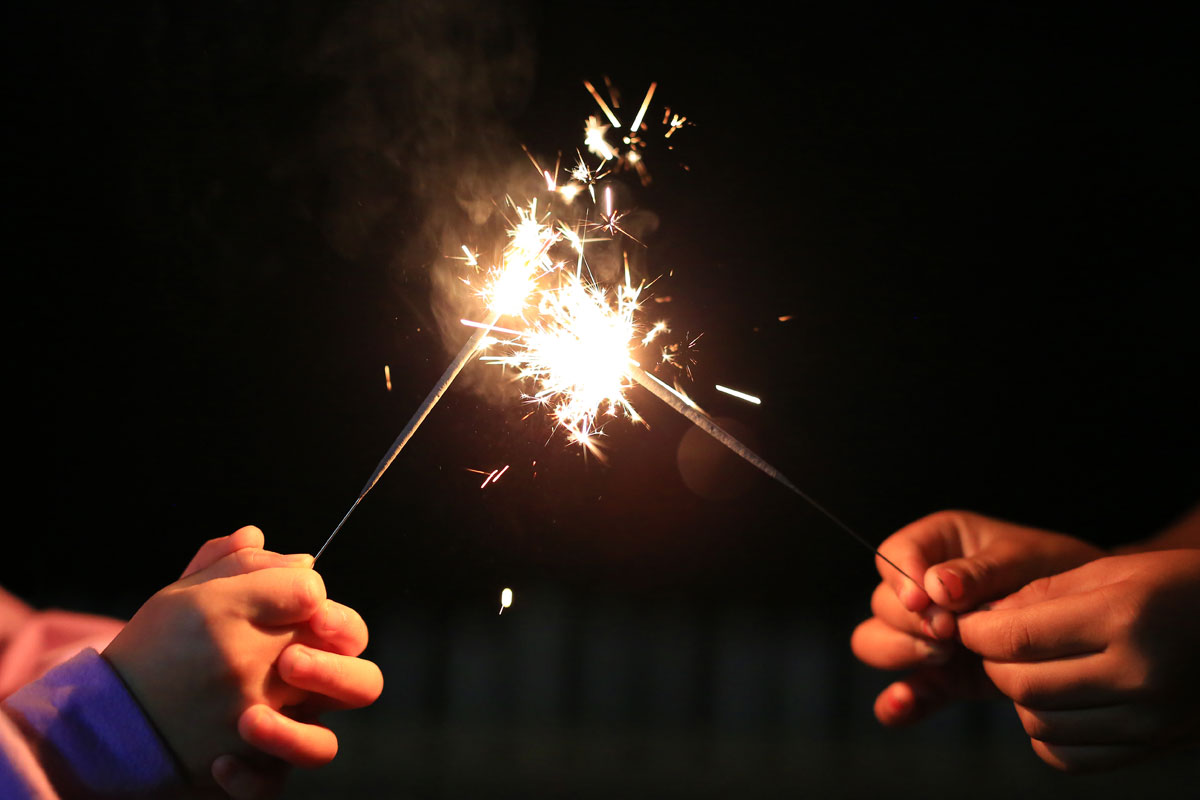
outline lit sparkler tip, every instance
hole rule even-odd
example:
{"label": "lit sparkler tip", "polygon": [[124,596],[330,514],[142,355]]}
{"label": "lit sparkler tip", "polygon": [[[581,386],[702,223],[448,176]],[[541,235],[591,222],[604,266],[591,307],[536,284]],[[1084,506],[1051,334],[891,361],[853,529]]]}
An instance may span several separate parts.
{"label": "lit sparkler tip", "polygon": [[501,593],[501,604],[499,614],[502,614],[505,609],[511,607],[513,600],[513,591],[509,588],[504,588]]}

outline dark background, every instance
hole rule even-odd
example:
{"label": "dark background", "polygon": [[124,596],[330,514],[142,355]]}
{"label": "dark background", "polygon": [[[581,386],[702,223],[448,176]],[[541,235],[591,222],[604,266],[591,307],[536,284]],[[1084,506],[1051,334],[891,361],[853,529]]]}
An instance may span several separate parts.
{"label": "dark background", "polygon": [[[1023,3],[793,8],[789,19],[755,6],[714,12],[695,4],[452,3],[128,4],[119,9],[68,3],[6,12],[7,116],[10,518],[0,579],[31,602],[129,616],[146,596],[174,578],[201,541],[254,522],[275,550],[315,552],[467,332],[439,326],[433,272],[454,271],[457,243],[485,236],[468,214],[536,184],[522,142],[545,162],[580,145],[582,120],[597,110],[580,81],[621,86],[627,118],[652,79],[660,84],[648,119],[657,126],[665,103],[695,123],[648,152],[651,186],[620,176],[646,248],[627,248],[659,297],[648,313],[699,339],[690,393],[819,501],[874,542],[931,510],[959,506],[1112,545],[1152,534],[1197,500],[1195,156],[1194,28],[1183,14],[1091,4],[1049,10]],[[331,594],[365,615],[388,686],[375,708],[335,719],[344,752],[330,769],[295,777],[288,795],[730,797],[963,791],[984,795],[1154,792],[1195,769],[1185,761],[1099,780],[1063,778],[1037,763],[1004,705],[951,711],[912,734],[878,730],[870,702],[888,678],[855,665],[846,643],[876,581],[868,552],[777,485],[708,447],[688,424],[638,388],[629,395],[651,428],[611,424],[602,462],[571,447],[481,364],[470,365],[319,564]],[[717,382],[762,396],[759,407],[714,392]],[[507,465],[504,480],[481,491],[475,470]],[[514,607],[496,618],[501,587],[515,589]]]}

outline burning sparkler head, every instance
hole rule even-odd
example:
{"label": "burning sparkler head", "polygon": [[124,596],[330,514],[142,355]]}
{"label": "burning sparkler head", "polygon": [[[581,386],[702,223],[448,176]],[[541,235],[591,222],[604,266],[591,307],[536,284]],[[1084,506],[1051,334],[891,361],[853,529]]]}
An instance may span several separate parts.
{"label": "burning sparkler head", "polygon": [[556,266],[548,254],[551,247],[562,235],[537,215],[537,200],[532,200],[527,208],[514,206],[518,221],[508,229],[509,241],[503,252],[500,266],[489,271],[490,279],[480,293],[492,313],[517,316],[522,313],[541,276]]}
{"label": "burning sparkler head", "polygon": [[626,283],[617,287],[614,300],[602,287],[585,283],[577,274],[565,273],[557,287],[540,291],[535,321],[524,335],[508,343],[511,349],[507,355],[485,356],[484,360],[514,368],[518,378],[533,383],[526,396],[529,401],[547,407],[557,426],[564,428],[570,440],[597,452],[595,437],[602,432],[602,418],[624,416],[641,421],[623,394],[631,384],[630,368],[634,363],[630,350],[639,332],[635,318],[640,290]]}

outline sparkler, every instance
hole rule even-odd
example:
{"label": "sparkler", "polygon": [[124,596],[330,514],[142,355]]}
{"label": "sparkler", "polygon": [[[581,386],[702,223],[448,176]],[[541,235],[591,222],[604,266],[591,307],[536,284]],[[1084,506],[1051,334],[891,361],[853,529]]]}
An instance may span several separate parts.
{"label": "sparkler", "polygon": [[[548,256],[549,248],[562,236],[538,218],[536,200],[527,209],[516,207],[517,221],[508,231],[509,241],[502,255],[500,267],[489,271],[490,279],[479,293],[487,303],[489,311],[486,321],[469,337],[379,462],[352,505],[314,557],[314,563],[324,552],[368,493],[377,483],[467,363],[483,345],[502,314],[520,314],[538,277],[554,267]],[[475,257],[464,246],[464,251],[472,261]]]}
{"label": "sparkler", "polygon": [[[484,356],[481,360],[517,369],[517,378],[533,382],[537,389],[526,397],[529,402],[548,407],[557,426],[566,429],[569,439],[597,453],[595,438],[602,430],[598,420],[603,416],[626,416],[635,421],[643,421],[624,394],[636,382],[740,457],[800,497],[846,533],[914,583],[919,584],[865,538],[799,488],[771,464],[717,424],[691,400],[641,368],[630,353],[630,344],[640,333],[635,320],[641,287],[632,288],[627,270],[624,284],[617,288],[615,305],[609,302],[605,290],[585,283],[578,274],[567,276],[560,287],[543,291],[538,307],[539,315],[528,332],[509,342],[509,355]],[[643,340],[648,341],[661,326],[655,325]]]}
{"label": "sparkler", "polygon": [[676,411],[737,455],[803,499],[837,526],[923,590],[923,586],[881,552],[865,538],[799,488],[780,472],[739,440],[719,426],[716,422],[693,406],[666,384],[644,371],[638,365],[630,365],[630,375],[634,380]]}
{"label": "sparkler", "polygon": [[[490,310],[484,323],[462,321],[475,329],[376,467],[351,507],[314,557],[319,558],[409,440],[468,361],[482,348],[496,341],[489,335],[498,332],[510,335],[508,355],[487,355],[480,359],[517,370],[517,378],[535,383],[537,388],[526,400],[549,409],[557,427],[567,430],[569,439],[599,454],[596,438],[603,430],[602,417],[624,417],[643,423],[624,393],[636,382],[740,457],[794,493],[912,582],[917,582],[863,537],[801,490],[793,482],[717,424],[687,397],[643,370],[630,355],[630,344],[639,334],[635,319],[642,287],[632,288],[627,263],[624,283],[615,289],[615,306],[604,289],[583,279],[585,240],[568,224],[547,225],[533,200],[527,209],[514,206],[518,220],[508,231],[510,241],[503,254],[500,268],[489,271],[489,279],[479,292]],[[535,167],[545,178],[547,191],[559,194],[569,203],[584,186],[595,204],[595,185],[607,173],[589,168],[582,155],[570,175],[576,182],[557,187],[557,168],[552,176],[526,151]],[[637,151],[641,124],[657,85],[652,83],[624,140],[629,148],[622,158],[648,180]],[[605,139],[608,127],[592,116],[585,126],[585,146],[605,162],[619,157]],[[605,187],[605,210],[591,229],[633,237],[619,226],[623,214],[613,209],[611,187]],[[549,258],[549,249],[558,241],[566,241],[579,253],[575,272],[567,272]],[[522,315],[531,296],[537,296],[536,313],[524,331],[496,327],[501,315]],[[622,127],[618,118],[589,82],[584,85],[616,129]],[[666,110],[663,121],[668,139],[687,120]],[[668,328],[660,321],[642,337],[643,347]],[[539,289],[538,281],[552,271],[559,275],[558,286]],[[480,488],[497,481],[507,468],[488,473]],[[468,265],[476,266],[478,256],[464,245],[462,249]],[[501,612],[511,604],[511,590],[503,590]],[[717,387],[752,402],[758,398]],[[674,358],[664,350],[664,362]]]}

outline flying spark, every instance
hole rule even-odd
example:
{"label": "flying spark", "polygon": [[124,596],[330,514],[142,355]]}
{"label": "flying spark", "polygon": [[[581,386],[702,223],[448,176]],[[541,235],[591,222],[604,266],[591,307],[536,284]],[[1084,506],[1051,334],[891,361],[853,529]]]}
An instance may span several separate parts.
{"label": "flying spark", "polygon": [[714,385],[717,391],[727,394],[757,405],[761,405],[761,399],[757,397],[719,385]]}

